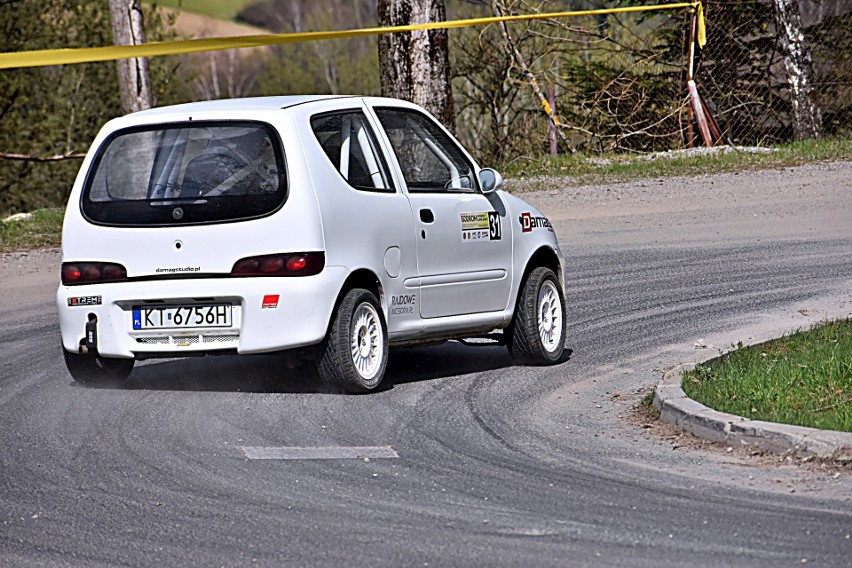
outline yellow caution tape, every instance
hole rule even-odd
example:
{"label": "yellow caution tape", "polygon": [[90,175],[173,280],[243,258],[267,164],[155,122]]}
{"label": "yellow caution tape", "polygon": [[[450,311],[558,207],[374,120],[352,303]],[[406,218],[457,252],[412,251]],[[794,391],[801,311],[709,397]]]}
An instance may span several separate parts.
{"label": "yellow caution tape", "polygon": [[424,30],[448,29],[492,24],[502,22],[525,21],[582,16],[681,9],[686,8],[697,10],[699,43],[704,46],[704,29],[703,10],[700,2],[684,2],[649,6],[636,6],[620,8],[519,15],[446,21],[421,24],[348,30],[259,35],[167,41],[128,46],[112,46],[66,49],[58,49],[0,53],[0,69],[46,66],[192,53],[347,38]]}

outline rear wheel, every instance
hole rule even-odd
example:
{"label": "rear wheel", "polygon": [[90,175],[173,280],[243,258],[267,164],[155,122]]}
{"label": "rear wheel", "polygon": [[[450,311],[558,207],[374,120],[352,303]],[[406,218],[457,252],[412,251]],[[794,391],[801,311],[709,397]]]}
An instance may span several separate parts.
{"label": "rear wheel", "polygon": [[109,358],[98,355],[86,355],[71,353],[63,349],[64,358],[66,366],[73,379],[77,382],[83,384],[106,386],[117,386],[122,384],[128,377],[135,363],[134,359]]}
{"label": "rear wheel", "polygon": [[364,393],[375,389],[383,378],[387,364],[388,352],[387,330],[377,298],[368,290],[357,288],[348,292],[341,302],[327,336],[317,349],[316,363],[318,372],[323,382],[335,389],[353,393]]}
{"label": "rear wheel", "polygon": [[511,354],[516,361],[527,364],[551,364],[559,360],[563,353],[566,326],[564,308],[564,295],[555,274],[549,268],[537,267],[529,275],[520,291],[515,313],[512,322],[505,332],[507,346]]}

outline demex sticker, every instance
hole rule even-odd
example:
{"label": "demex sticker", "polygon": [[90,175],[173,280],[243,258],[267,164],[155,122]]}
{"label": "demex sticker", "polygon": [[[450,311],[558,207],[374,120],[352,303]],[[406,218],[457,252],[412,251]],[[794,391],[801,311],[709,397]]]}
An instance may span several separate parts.
{"label": "demex sticker", "polygon": [[553,233],[553,227],[547,218],[543,216],[532,216],[530,212],[522,212],[519,218],[520,223],[522,228],[522,232],[526,233],[531,231],[536,228],[546,228]]}
{"label": "demex sticker", "polygon": [[500,217],[498,212],[494,211],[490,212],[468,212],[460,214],[461,221],[462,239],[463,242],[479,242],[493,240],[500,240],[502,235]]}

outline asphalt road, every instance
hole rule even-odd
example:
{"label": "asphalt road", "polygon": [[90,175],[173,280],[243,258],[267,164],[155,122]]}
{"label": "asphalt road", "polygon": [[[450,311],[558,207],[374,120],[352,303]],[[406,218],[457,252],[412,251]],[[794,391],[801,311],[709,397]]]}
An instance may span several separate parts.
{"label": "asphalt road", "polygon": [[[849,566],[852,548],[852,471],[785,462],[695,443],[646,424],[634,409],[669,366],[708,354],[693,344],[727,345],[852,311],[852,163],[767,172],[561,190],[556,181],[528,197],[552,217],[566,256],[570,358],[553,368],[515,367],[502,347],[443,346],[392,351],[386,390],[365,397],[321,393],[310,371],[287,369],[282,356],[229,357],[147,362],[136,367],[127,389],[93,389],[75,385],[62,366],[54,301],[56,252],[4,256],[0,274],[0,566],[662,566]],[[343,447],[391,446],[399,457],[386,459],[248,460],[244,447]]]}

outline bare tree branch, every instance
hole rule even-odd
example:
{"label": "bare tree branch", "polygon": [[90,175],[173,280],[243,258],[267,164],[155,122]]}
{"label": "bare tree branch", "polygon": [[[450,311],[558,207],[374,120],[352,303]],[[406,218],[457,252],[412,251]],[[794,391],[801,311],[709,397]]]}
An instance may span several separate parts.
{"label": "bare tree branch", "polygon": [[[520,68],[529,85],[533,90],[548,117],[555,128],[560,126],[560,122],[554,113],[543,93],[534,74],[530,70],[525,61],[522,54],[509,34],[505,22],[500,22],[499,25],[506,44],[506,49]],[[492,8],[496,16],[503,16],[504,6],[499,0],[492,0]],[[561,130],[557,128],[556,131],[569,150],[575,151],[565,135]]]}
{"label": "bare tree branch", "polygon": [[0,152],[0,159],[15,161],[38,162],[53,162],[72,159],[83,159],[87,155],[84,153],[73,153],[61,154],[50,156],[39,156],[24,154]]}

